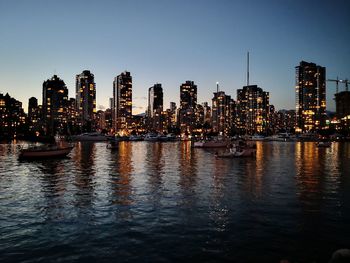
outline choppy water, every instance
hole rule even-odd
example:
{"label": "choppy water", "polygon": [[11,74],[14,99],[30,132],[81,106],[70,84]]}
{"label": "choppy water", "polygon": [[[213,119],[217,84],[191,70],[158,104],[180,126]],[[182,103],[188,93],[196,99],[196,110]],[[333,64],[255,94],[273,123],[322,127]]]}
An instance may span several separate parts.
{"label": "choppy water", "polygon": [[191,148],[186,142],[161,143],[141,142],[122,142],[118,151],[107,150],[105,143],[78,143],[67,159],[27,162],[18,160],[19,144],[0,145],[0,262],[195,262],[276,262],[285,257],[294,262],[327,262],[336,249],[350,247],[350,143],[334,143],[331,148],[316,148],[314,143],[258,143],[256,159],[215,159],[212,151]]}

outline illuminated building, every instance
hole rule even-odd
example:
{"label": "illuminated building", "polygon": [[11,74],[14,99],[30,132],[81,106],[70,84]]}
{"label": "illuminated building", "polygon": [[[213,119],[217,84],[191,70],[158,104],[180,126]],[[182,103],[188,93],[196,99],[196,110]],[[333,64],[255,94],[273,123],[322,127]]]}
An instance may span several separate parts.
{"label": "illuminated building", "polygon": [[283,132],[294,133],[295,125],[295,110],[279,110],[278,112],[274,112],[272,115],[271,123],[270,127],[271,127],[273,133]]}
{"label": "illuminated building", "polygon": [[237,103],[236,108],[237,116],[236,121],[237,129],[240,134],[266,134],[269,126],[269,92],[266,92],[256,85],[247,85],[242,88],[237,90]]}
{"label": "illuminated building", "polygon": [[313,63],[309,63],[304,61],[301,61],[299,66],[296,66],[296,84],[295,88],[296,100],[296,132],[311,132],[326,128],[325,127],[326,115],[326,84],[325,80],[326,72],[326,68],[317,65]]}
{"label": "illuminated building", "polygon": [[348,130],[349,130],[350,124],[350,92],[348,91],[343,91],[336,94],[335,93],[336,109],[336,114],[337,118],[342,124],[343,128],[345,128]]}
{"label": "illuminated building", "polygon": [[123,72],[114,79],[113,86],[113,123],[115,131],[119,132],[123,132],[123,131],[127,132],[131,128],[132,116],[132,77],[128,71]]}
{"label": "illuminated building", "polygon": [[148,93],[148,103],[147,118],[148,126],[150,130],[154,130],[162,133],[163,127],[162,113],[163,109],[163,92],[162,85],[158,83],[149,88]]}
{"label": "illuminated building", "polygon": [[70,98],[68,102],[67,113],[68,132],[68,134],[78,134],[82,133],[81,120],[78,113],[76,105],[76,99],[74,98]]}
{"label": "illuminated building", "polygon": [[195,122],[195,113],[197,101],[197,85],[195,85],[193,81],[187,81],[181,85],[180,88],[180,102],[179,115],[178,119],[181,132],[184,133],[191,133],[193,126]]}
{"label": "illuminated building", "polygon": [[19,134],[23,135],[27,130],[26,123],[27,125],[26,115],[22,107],[22,103],[11,97],[8,93],[4,96],[4,95],[0,93],[0,139],[10,139],[14,138]]}
{"label": "illuminated building", "polygon": [[211,123],[212,114],[211,113],[211,108],[212,107],[208,106],[208,102],[206,102],[202,103],[202,104],[204,112],[204,119],[203,123],[205,124],[206,123],[210,125]]}
{"label": "illuminated building", "polygon": [[350,115],[350,92],[348,91],[343,91],[336,94],[335,93],[336,109],[336,113],[338,119],[343,118],[346,116]]}
{"label": "illuminated building", "polygon": [[94,122],[96,115],[96,85],[94,81],[94,76],[89,70],[85,70],[80,74],[76,75],[76,101],[78,116],[79,114],[80,123],[84,131],[89,131],[94,130]]}
{"label": "illuminated building", "polygon": [[41,117],[40,119],[41,112],[38,105],[38,101],[37,98],[33,97],[32,96],[29,100],[28,105],[28,115],[29,131],[32,132],[40,131],[41,129]]}
{"label": "illuminated building", "polygon": [[230,135],[234,128],[235,105],[234,100],[228,95],[226,95],[224,91],[218,91],[214,92],[214,96],[212,100],[212,127],[213,131],[218,133],[222,135]]}
{"label": "illuminated building", "polygon": [[67,131],[67,116],[68,94],[68,90],[63,80],[62,80],[55,74],[51,79],[49,79],[43,83],[43,103],[42,107],[43,115],[43,119],[46,130],[46,135],[55,135],[56,133],[65,134]]}

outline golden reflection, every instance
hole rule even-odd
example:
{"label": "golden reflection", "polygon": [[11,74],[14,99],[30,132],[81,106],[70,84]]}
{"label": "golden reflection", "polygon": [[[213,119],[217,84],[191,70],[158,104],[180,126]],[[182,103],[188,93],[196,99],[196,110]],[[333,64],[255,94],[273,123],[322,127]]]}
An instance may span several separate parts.
{"label": "golden reflection", "polygon": [[[314,142],[297,142],[295,146],[295,157],[296,179],[296,185],[297,187],[296,192],[302,205],[302,209],[306,212],[306,215],[310,215],[310,213],[316,216],[320,212],[323,202],[322,197],[324,193],[325,182],[324,173],[324,150],[326,149],[317,148]],[[302,227],[308,227],[307,225]]]}
{"label": "golden reflection", "polygon": [[146,161],[146,173],[148,176],[147,178],[150,185],[152,191],[157,191],[161,189],[162,181],[163,180],[162,176],[164,168],[164,161],[162,157],[164,153],[163,148],[163,143],[150,143],[146,149],[146,157],[145,155]]}
{"label": "golden reflection", "polygon": [[[193,194],[194,190],[195,185],[196,187],[197,171],[197,159],[196,152],[191,146],[191,142],[189,141],[182,141],[180,142],[179,155],[179,165],[180,173],[179,184],[181,188],[185,195],[189,194]],[[187,201],[186,197],[183,200]],[[191,197],[189,200],[193,200]]]}
{"label": "golden reflection", "polygon": [[243,170],[238,172],[238,176],[241,177],[245,191],[250,194],[255,198],[261,197],[263,191],[262,188],[262,184],[265,166],[266,159],[266,155],[270,154],[272,153],[265,152],[271,147],[264,147],[264,142],[256,142],[256,156],[252,158],[243,158],[236,161],[242,164],[239,167]]}
{"label": "golden reflection", "polygon": [[[132,174],[133,170],[132,157],[133,146],[132,142],[123,141],[119,143],[118,155],[114,161],[115,166],[113,168],[110,173],[112,178],[111,179],[112,186],[114,193],[114,199],[111,203],[123,205],[127,206],[133,204],[132,195]],[[129,217],[131,215],[127,213],[127,214],[123,216]]]}

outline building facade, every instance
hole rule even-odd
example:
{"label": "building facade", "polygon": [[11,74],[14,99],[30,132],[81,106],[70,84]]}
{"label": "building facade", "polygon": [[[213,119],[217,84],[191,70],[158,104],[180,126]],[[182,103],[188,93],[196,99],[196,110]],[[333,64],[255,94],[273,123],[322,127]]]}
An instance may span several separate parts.
{"label": "building facade", "polygon": [[94,76],[89,70],[85,70],[80,74],[76,75],[76,105],[79,118],[79,122],[83,129],[81,130],[91,132],[89,131],[95,130],[96,106],[96,85],[94,80]]}
{"label": "building facade", "polygon": [[43,103],[42,107],[45,130],[46,135],[55,135],[56,133],[63,134],[67,134],[67,117],[68,95],[68,90],[63,80],[56,75],[51,78],[43,82],[43,97],[42,101]]}
{"label": "building facade", "polygon": [[188,133],[190,134],[195,123],[195,117],[197,101],[197,85],[195,85],[193,81],[187,81],[181,85],[180,88],[180,107],[178,112],[179,116],[178,115],[179,126],[182,134],[183,133]]}
{"label": "building facade", "polygon": [[341,124],[342,129],[348,133],[350,133],[350,92],[348,91],[343,91],[336,94],[335,93],[336,109],[336,115],[338,120]]}
{"label": "building facade", "polygon": [[212,100],[212,128],[213,132],[218,133],[221,135],[230,135],[235,128],[235,103],[231,96],[226,95],[224,91],[217,91],[219,92],[214,92],[214,96]]}
{"label": "building facade", "polygon": [[163,109],[163,92],[162,85],[158,83],[149,88],[148,93],[148,100],[147,119],[148,127],[150,130],[154,130],[159,132],[163,132],[164,117],[162,113]]}
{"label": "building facade", "polygon": [[266,134],[269,126],[269,92],[266,92],[256,85],[249,85],[237,90],[236,117],[237,115],[236,122],[237,132],[240,134],[248,134],[252,135],[257,134]]}
{"label": "building facade", "polygon": [[113,125],[116,132],[129,132],[129,129],[131,129],[132,115],[132,77],[128,71],[124,71],[114,79],[113,86]]}
{"label": "building facade", "polygon": [[295,88],[296,102],[296,132],[312,132],[326,128],[326,80],[326,68],[312,63],[301,61],[298,67],[296,65],[296,84]]}
{"label": "building facade", "polygon": [[31,97],[28,102],[28,117],[29,131],[32,133],[40,132],[42,130],[41,115],[41,111],[39,107],[37,98],[33,97]]}
{"label": "building facade", "polygon": [[21,102],[11,97],[8,93],[4,95],[0,93],[0,140],[5,139],[11,139],[15,138],[19,135],[24,135],[28,128],[26,115],[23,110]]}

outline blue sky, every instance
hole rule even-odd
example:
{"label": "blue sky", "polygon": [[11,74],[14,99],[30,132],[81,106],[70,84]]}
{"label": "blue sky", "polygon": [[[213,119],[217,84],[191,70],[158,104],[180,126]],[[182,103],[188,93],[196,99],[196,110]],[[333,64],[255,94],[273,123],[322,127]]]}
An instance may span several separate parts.
{"label": "blue sky", "polygon": [[[236,100],[236,90],[246,84],[246,54],[249,50],[251,59],[250,82],[270,92],[270,102],[278,109],[293,109],[295,104],[295,68],[301,60],[317,63],[327,68],[327,78],[350,78],[350,1],[300,1],[296,0],[264,1],[226,1],[222,0],[202,1],[141,0],[119,1],[52,1],[0,0],[0,93],[8,93],[22,102],[26,108],[29,97],[36,96],[41,104],[43,81],[49,78],[55,73],[66,82],[70,97],[74,97],[75,89],[75,75],[87,69],[94,73],[97,87],[97,104],[108,108],[108,98],[112,96],[112,83],[115,76],[126,70],[130,71],[133,77],[133,91],[134,113],[144,112],[147,102],[147,89],[155,83],[162,83],[164,91],[164,106],[168,109],[170,100],[179,103],[179,86],[187,80],[193,80],[198,86],[198,102],[211,101],[216,82],[220,82],[220,88]],[[335,89],[334,83],[327,83],[327,109],[334,110],[333,96]]]}

